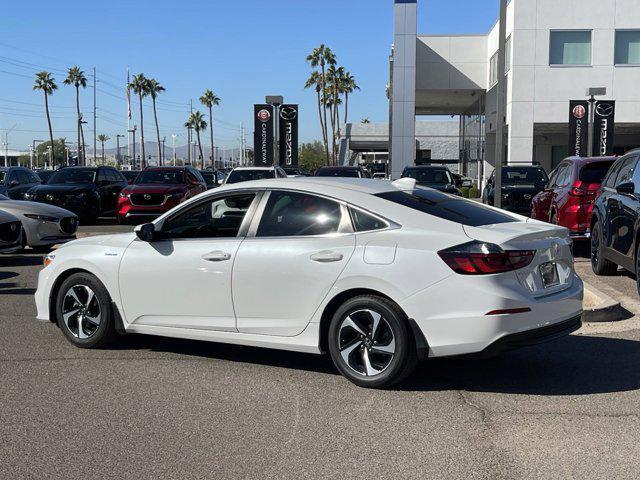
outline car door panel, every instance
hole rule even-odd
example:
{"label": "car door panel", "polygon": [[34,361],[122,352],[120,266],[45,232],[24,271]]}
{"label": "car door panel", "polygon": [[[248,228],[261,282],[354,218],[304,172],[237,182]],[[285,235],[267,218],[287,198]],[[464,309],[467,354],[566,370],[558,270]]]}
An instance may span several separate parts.
{"label": "car door panel", "polygon": [[312,238],[247,238],[240,247],[234,267],[232,286],[238,331],[242,333],[288,336],[298,335],[305,329],[316,310],[325,298],[348,263],[355,249],[355,235],[338,235]]}
{"label": "car door panel", "polygon": [[[236,331],[230,279],[234,260],[242,239],[232,239],[176,240],[165,240],[149,243],[138,240],[134,241],[124,254],[119,276],[122,304],[126,318],[129,323],[167,327],[228,331]],[[212,262],[205,257],[215,251],[223,252],[228,255],[228,260]]]}
{"label": "car door panel", "polygon": [[[633,250],[634,246],[635,236],[636,209],[638,201],[636,197],[632,195],[621,194],[614,190],[609,198],[610,208],[612,215],[613,233],[612,248],[618,258],[619,264],[628,269],[635,269],[634,254]],[[635,156],[626,160],[621,167],[616,180],[616,187],[621,184],[633,181],[634,174],[637,160]]]}

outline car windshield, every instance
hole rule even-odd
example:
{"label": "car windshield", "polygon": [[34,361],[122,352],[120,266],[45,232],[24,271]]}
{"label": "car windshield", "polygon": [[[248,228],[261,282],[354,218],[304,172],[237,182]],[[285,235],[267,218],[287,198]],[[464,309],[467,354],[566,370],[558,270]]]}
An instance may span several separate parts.
{"label": "car windshield", "polygon": [[140,173],[136,178],[134,183],[135,185],[146,184],[184,184],[184,176],[182,170],[147,170]]}
{"label": "car windshield", "polygon": [[503,185],[534,185],[538,186],[546,184],[548,178],[545,172],[542,168],[512,167],[503,167],[502,172],[502,181]]}
{"label": "car windshield", "polygon": [[436,185],[444,185],[453,183],[450,172],[446,169],[418,168],[410,168],[405,170],[402,176],[415,179],[418,183]]}
{"label": "car windshield", "polygon": [[47,183],[54,173],[54,172],[50,170],[46,170],[44,171],[40,171],[36,172],[38,176],[41,180],[43,184]]}
{"label": "car windshield", "polygon": [[94,182],[97,170],[91,169],[64,168],[55,172],[46,184],[90,184]]}
{"label": "car windshield", "polygon": [[579,180],[586,183],[602,183],[605,176],[608,172],[614,161],[608,161],[604,162],[597,162],[591,163],[584,165],[580,171],[579,176]]}
{"label": "car windshield", "polygon": [[121,171],[122,175],[124,176],[126,180],[131,181],[135,180],[139,174],[141,172],[135,171]]}
{"label": "car windshield", "polygon": [[229,175],[226,182],[228,184],[238,183],[248,181],[274,178],[274,170],[233,170]]}
{"label": "car windshield", "polygon": [[386,192],[375,195],[381,198],[436,217],[468,226],[480,226],[504,223],[509,223],[518,221],[512,216],[496,210],[474,201],[451,196],[435,190],[418,187],[412,190]]}
{"label": "car windshield", "polygon": [[316,176],[321,177],[340,177],[359,178],[360,176],[358,169],[348,168],[322,168],[317,171]]}

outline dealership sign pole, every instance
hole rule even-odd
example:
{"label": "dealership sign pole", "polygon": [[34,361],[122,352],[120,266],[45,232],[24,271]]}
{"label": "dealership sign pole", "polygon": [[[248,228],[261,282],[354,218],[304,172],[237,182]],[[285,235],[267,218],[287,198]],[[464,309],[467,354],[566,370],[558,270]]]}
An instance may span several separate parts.
{"label": "dealership sign pole", "polygon": [[274,165],[274,142],[274,106],[267,104],[256,104],[254,107],[254,165],[260,167],[269,167]]}
{"label": "dealership sign pole", "polygon": [[575,100],[570,102],[569,129],[569,144],[568,148],[569,154],[573,156],[584,157],[588,155],[588,137],[589,127],[588,123],[589,119],[589,102],[585,100]]}

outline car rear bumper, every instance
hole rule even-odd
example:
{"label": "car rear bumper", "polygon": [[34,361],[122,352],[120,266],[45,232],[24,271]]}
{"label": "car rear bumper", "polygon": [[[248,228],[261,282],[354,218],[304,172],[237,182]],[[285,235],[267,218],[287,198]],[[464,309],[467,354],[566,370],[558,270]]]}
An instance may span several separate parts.
{"label": "car rear bumper", "polygon": [[[416,322],[428,343],[430,357],[447,357],[480,353],[503,338],[519,335],[526,336],[531,333],[566,322],[581,315],[583,299],[583,282],[573,272],[570,284],[565,288],[549,295],[535,297],[515,278],[489,276],[485,278],[454,275],[425,290],[399,302],[406,314]],[[522,313],[490,315],[490,311],[529,308]]]}

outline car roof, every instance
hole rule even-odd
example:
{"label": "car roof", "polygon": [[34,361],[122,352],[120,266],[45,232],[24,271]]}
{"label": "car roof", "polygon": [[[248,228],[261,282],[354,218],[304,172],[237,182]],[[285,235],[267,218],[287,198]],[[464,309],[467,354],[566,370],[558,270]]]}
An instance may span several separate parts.
{"label": "car roof", "polygon": [[318,169],[318,170],[329,169],[333,169],[340,170],[338,169],[346,170],[350,170],[348,169],[354,170],[362,168],[363,167],[357,166],[351,166],[340,165],[336,166],[323,166]]}
{"label": "car roof", "polygon": [[408,166],[404,168],[406,169],[447,169],[448,171],[448,167],[444,165],[414,165],[412,166]]}
{"label": "car roof", "polygon": [[268,167],[237,167],[231,170],[234,171],[239,171],[258,170],[272,170],[277,167],[275,166],[272,166]]}
{"label": "car roof", "polygon": [[193,167],[187,166],[152,166],[144,168],[144,171],[171,170],[182,170],[190,168],[194,168]]}
{"label": "car roof", "polygon": [[584,164],[587,163],[600,162],[609,161],[614,162],[620,157],[614,156],[588,157],[584,157],[572,156],[574,157],[569,157],[564,160],[570,160],[576,163]]}

